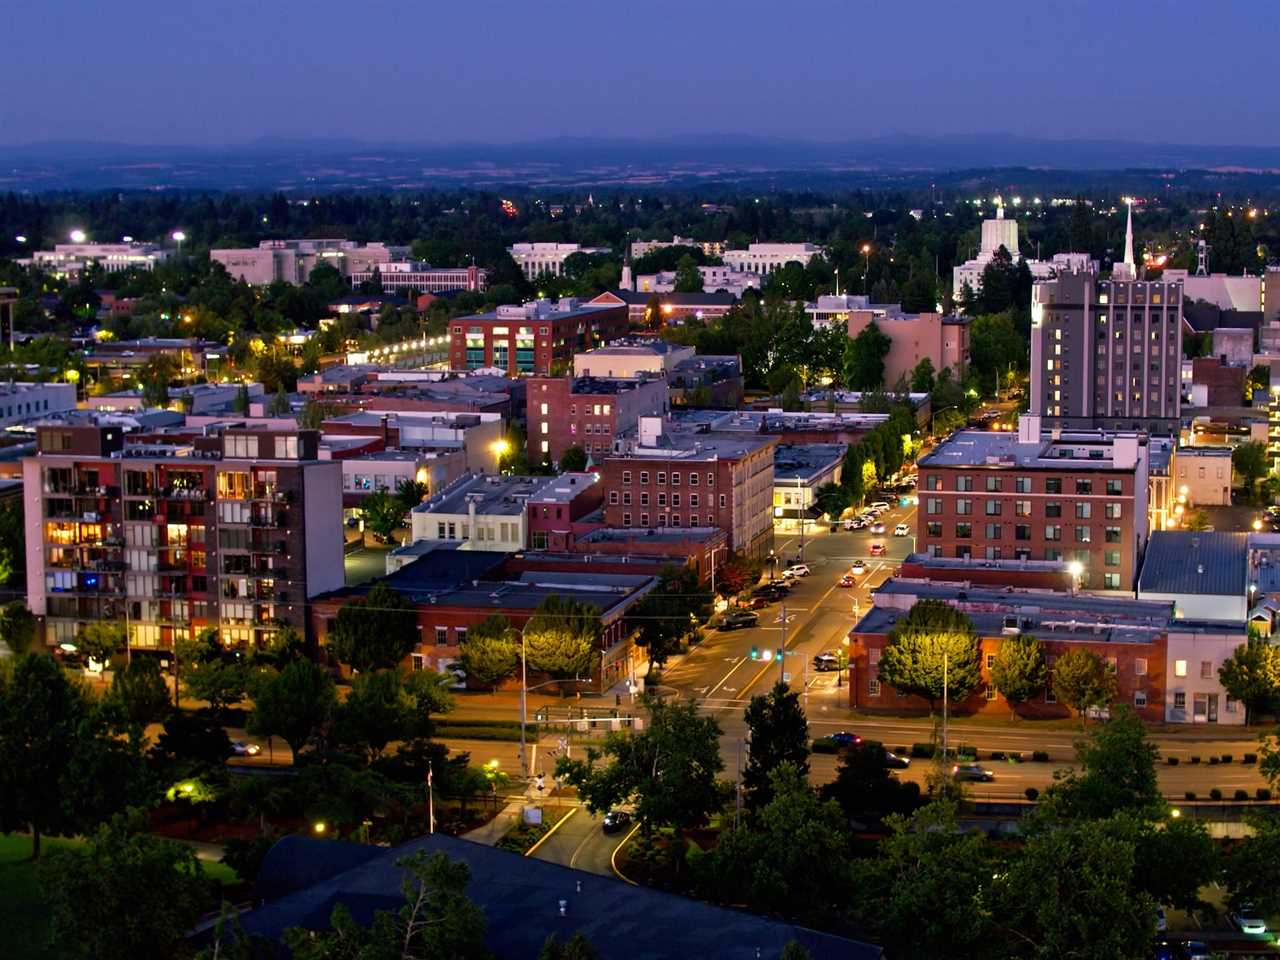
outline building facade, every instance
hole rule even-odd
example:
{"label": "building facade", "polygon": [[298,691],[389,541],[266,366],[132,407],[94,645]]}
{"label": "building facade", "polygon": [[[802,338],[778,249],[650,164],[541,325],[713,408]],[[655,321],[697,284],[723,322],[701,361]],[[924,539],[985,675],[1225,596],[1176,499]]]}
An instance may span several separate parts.
{"label": "building facade", "polygon": [[[486,286],[486,272],[475,266],[448,268],[433,268],[424,261],[387,261],[376,266],[377,278],[384,292],[403,292],[414,290],[420,293],[437,293],[462,290],[467,291],[483,291]],[[375,280],[374,268],[354,270],[348,274],[353,288]]]}
{"label": "building facade", "polygon": [[1099,433],[1042,434],[1036,417],[1023,417],[1017,434],[985,431],[960,431],[919,460],[917,550],[930,555],[973,560],[1062,560],[1078,565],[1078,585],[1091,590],[1132,591],[1148,529],[1148,438],[1138,435],[1107,436]]}
{"label": "building facade", "polygon": [[1093,273],[1067,273],[1033,287],[1031,343],[1031,413],[1040,414],[1048,426],[1146,430],[1164,434],[1177,433],[1181,411],[1182,289],[1179,283],[1101,280]]}
{"label": "building facade", "polygon": [[1186,509],[1201,506],[1231,506],[1232,467],[1231,447],[1182,447],[1177,450],[1174,460],[1174,483],[1178,496],[1184,497]]}
{"label": "building facade", "polygon": [[343,585],[340,464],[317,459],[318,432],[230,429],[198,438],[191,445],[127,444],[119,427],[47,423],[38,427],[37,454],[23,461],[28,604],[44,621],[48,645],[72,644],[83,625],[96,621],[123,621],[134,650],[172,651],[174,643],[212,626],[227,645],[262,646],[282,624],[305,631],[308,598]]}
{"label": "building facade", "polygon": [[802,243],[750,243],[746,249],[735,249],[725,250],[722,254],[723,264],[734,272],[753,273],[764,276],[790,263],[806,266],[813,257],[822,255],[826,252],[823,247],[807,242]]}
{"label": "building facade", "polygon": [[670,387],[663,376],[643,376],[635,379],[587,377],[535,378],[528,382],[527,399],[528,456],[531,462],[548,462],[556,464],[570,447],[580,447],[596,462],[613,451],[614,439],[623,432],[633,430],[641,416],[665,416],[670,410]]}
{"label": "building facade", "polygon": [[903,379],[909,384],[913,369],[924,359],[929,359],[936,373],[949,368],[959,380],[965,373],[969,353],[969,324],[967,318],[959,316],[946,316],[936,313],[876,315],[872,310],[856,310],[849,313],[846,321],[848,335],[852,340],[872,323],[889,338],[890,348],[884,359],[884,384],[891,388]]}
{"label": "building facade", "polygon": [[545,242],[533,243],[518,243],[508,248],[508,252],[520,267],[525,276],[532,281],[544,273],[559,277],[563,272],[564,260],[577,253],[590,255],[610,252],[608,248],[584,247],[578,244]]}
{"label": "building facade", "polygon": [[90,266],[98,267],[107,272],[116,272],[131,269],[150,271],[158,264],[168,259],[171,253],[157,244],[131,241],[119,243],[78,243],[56,244],[52,250],[34,251],[29,258],[22,259],[17,262],[65,278],[74,278]]}
{"label": "building facade", "polygon": [[306,282],[315,268],[322,264],[332,266],[345,278],[354,273],[371,272],[373,267],[404,260],[408,254],[408,248],[378,243],[363,244],[341,238],[310,238],[303,239],[264,240],[255,248],[227,248],[210,250],[210,259],[222,265],[232,277],[255,286],[281,282],[298,285]]}
{"label": "building facade", "polygon": [[525,549],[528,543],[526,507],[530,499],[544,488],[554,484],[555,478],[530,476],[480,475],[468,473],[449,484],[410,511],[412,541],[432,540],[458,543],[469,549],[497,552],[515,552]]}
{"label": "building facade", "polygon": [[450,361],[455,369],[497,368],[512,375],[534,375],[549,376],[569,369],[574,354],[624,336],[629,328],[625,305],[583,304],[570,297],[556,302],[541,300],[521,305],[500,306],[493,312],[455,318],[450,324]]}

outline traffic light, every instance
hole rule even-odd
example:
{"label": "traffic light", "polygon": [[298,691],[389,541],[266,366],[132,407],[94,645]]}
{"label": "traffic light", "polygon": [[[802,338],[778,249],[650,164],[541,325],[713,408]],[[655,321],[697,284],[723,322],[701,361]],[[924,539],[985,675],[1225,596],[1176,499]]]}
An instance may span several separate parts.
{"label": "traffic light", "polygon": [[766,662],[770,662],[773,658],[774,651],[771,649],[767,649],[762,652],[761,659]]}
{"label": "traffic light", "polygon": [[776,652],[776,658],[780,661],[784,658],[785,654],[784,648],[778,648]]}
{"label": "traffic light", "polygon": [[753,660],[759,660],[760,657],[758,647],[752,646],[750,650],[750,658]]}

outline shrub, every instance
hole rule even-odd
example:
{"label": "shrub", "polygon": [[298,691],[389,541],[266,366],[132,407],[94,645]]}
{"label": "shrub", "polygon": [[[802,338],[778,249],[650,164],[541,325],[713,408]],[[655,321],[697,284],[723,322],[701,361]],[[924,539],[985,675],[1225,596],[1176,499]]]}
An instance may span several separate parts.
{"label": "shrub", "polygon": [[1237,789],[1234,793],[1234,800],[1238,802],[1247,801],[1249,797],[1248,791],[1244,789]]}
{"label": "shrub", "polygon": [[1179,757],[1170,756],[1165,759],[1168,766],[1177,766],[1179,763]]}
{"label": "shrub", "polygon": [[1192,764],[1198,764],[1201,762],[1201,758],[1197,755],[1193,755],[1189,757],[1189,762]]}
{"label": "shrub", "polygon": [[963,761],[976,761],[978,758],[977,748],[970,745],[960,745],[955,748],[954,754],[957,759]]}
{"label": "shrub", "polygon": [[905,757],[909,755],[911,750],[906,746],[896,746],[893,752],[900,757]]}
{"label": "shrub", "polygon": [[989,758],[993,761],[999,761],[1005,759],[1005,753],[1002,751],[992,751]]}
{"label": "shrub", "polygon": [[1214,801],[1220,801],[1222,798],[1222,792],[1219,788],[1215,787],[1209,791],[1209,798]]}
{"label": "shrub", "polygon": [[1046,763],[1050,761],[1050,757],[1047,751],[1037,750],[1032,752],[1032,760],[1035,762],[1044,762]]}
{"label": "shrub", "polygon": [[1228,764],[1233,762],[1233,754],[1222,754],[1221,757],[1221,763]]}
{"label": "shrub", "polygon": [[829,738],[824,737],[816,739],[812,742],[811,749],[814,754],[837,754],[839,746],[835,741]]}
{"label": "shrub", "polygon": [[1016,763],[1022,762],[1022,753],[1019,751],[1011,751],[1008,755],[1009,761]]}
{"label": "shrub", "polygon": [[1189,790],[1185,792],[1184,797],[1187,801],[1194,801],[1197,799],[1197,795],[1195,791]]}
{"label": "shrub", "polygon": [[1257,762],[1257,753],[1248,752],[1243,754],[1242,762],[1245,764],[1253,764]]}
{"label": "shrub", "polygon": [[1027,800],[1031,802],[1036,802],[1039,795],[1038,789],[1034,787],[1027,787],[1024,792]]}
{"label": "shrub", "polygon": [[1266,802],[1271,800],[1271,791],[1269,788],[1261,787],[1255,791],[1255,798],[1259,801]]}
{"label": "shrub", "polygon": [[930,743],[913,743],[910,753],[913,758],[918,758],[929,759],[933,757],[935,750],[934,744]]}
{"label": "shrub", "polygon": [[1208,759],[1208,763],[1211,765],[1218,765],[1220,761],[1218,755],[1211,755]]}

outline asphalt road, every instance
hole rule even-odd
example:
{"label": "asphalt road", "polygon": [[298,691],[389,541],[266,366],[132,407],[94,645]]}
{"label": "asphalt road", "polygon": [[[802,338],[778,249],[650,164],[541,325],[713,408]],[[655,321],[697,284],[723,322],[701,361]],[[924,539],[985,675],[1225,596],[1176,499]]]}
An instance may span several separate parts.
{"label": "asphalt road", "polygon": [[615,851],[627,838],[629,829],[613,834],[604,834],[601,824],[601,818],[590,814],[585,808],[576,808],[562,825],[533,852],[532,857],[592,873],[607,876],[615,876],[612,865],[612,858]]}

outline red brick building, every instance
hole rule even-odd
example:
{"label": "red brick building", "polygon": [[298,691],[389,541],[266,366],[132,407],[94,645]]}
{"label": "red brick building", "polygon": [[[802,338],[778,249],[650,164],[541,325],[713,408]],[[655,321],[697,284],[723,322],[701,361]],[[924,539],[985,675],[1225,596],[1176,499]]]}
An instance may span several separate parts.
{"label": "red brick building", "polygon": [[773,458],[776,438],[746,434],[700,432],[693,430],[665,430],[672,425],[657,418],[642,418],[635,437],[620,454],[607,457],[602,464],[602,481],[606,494],[604,518],[608,527],[651,529],[715,526],[726,532],[732,551],[763,558],[773,546]]}
{"label": "red brick building", "polygon": [[[625,305],[631,323],[654,331],[669,323],[680,323],[687,319],[708,320],[725,315],[736,302],[736,298],[727,292],[665,293],[652,293],[623,290],[604,291],[589,303],[607,305]],[[657,307],[658,317],[650,316],[653,306]]]}
{"label": "red brick building", "polygon": [[571,368],[573,355],[626,335],[628,328],[626,305],[584,304],[575,299],[565,298],[557,302],[541,300],[521,305],[500,306],[493,312],[455,318],[450,324],[450,363],[457,370],[496,367],[513,375],[534,375],[549,376]]}
{"label": "red brick building", "polygon": [[566,473],[537,491],[527,501],[526,526],[529,550],[562,552],[574,549],[579,522],[587,515],[599,510],[603,497],[603,488],[594,475],[587,473]]}
{"label": "red brick building", "polygon": [[[1217,357],[1199,357],[1192,360],[1192,389],[1194,401],[1193,406],[1214,408],[1231,407],[1240,407],[1243,403],[1246,369],[1226,365]],[[1196,388],[1204,388],[1203,398]]]}
{"label": "red brick building", "polygon": [[661,376],[632,379],[587,377],[533,378],[527,385],[528,456],[531,462],[547,461],[556,464],[570,447],[578,446],[597,462],[612,452],[615,436],[635,428],[640,416],[663,416],[669,412],[669,388],[667,380]]}
{"label": "red brick building", "polygon": [[[877,588],[874,605],[849,633],[850,678],[849,701],[851,708],[875,711],[928,710],[929,704],[921,698],[903,695],[878,678],[878,665],[892,627],[920,598],[940,599],[969,614],[979,636],[982,677],[980,687],[963,700],[950,702],[956,713],[1009,714],[1011,709],[991,680],[991,669],[1002,643],[1019,633],[1034,636],[1043,644],[1050,671],[1056,658],[1075,648],[1089,649],[1104,659],[1114,671],[1117,683],[1116,703],[1129,703],[1143,719],[1158,723],[1165,719],[1168,630],[1174,621],[1172,604],[1044,591],[1008,591],[1001,589],[894,579]],[[1071,711],[1055,699],[1050,682],[1044,692],[1019,706],[1020,717],[1070,717]],[[1195,629],[1189,624],[1178,621],[1178,629]]]}
{"label": "red brick building", "polygon": [[1087,589],[1133,591],[1140,553],[1148,532],[1148,452],[1146,435],[1106,435],[1099,432],[1040,434],[1038,417],[1024,417],[1018,434],[995,431],[961,431],[919,460],[917,550],[928,555],[961,559],[1057,561],[1079,564],[1079,584]]}

